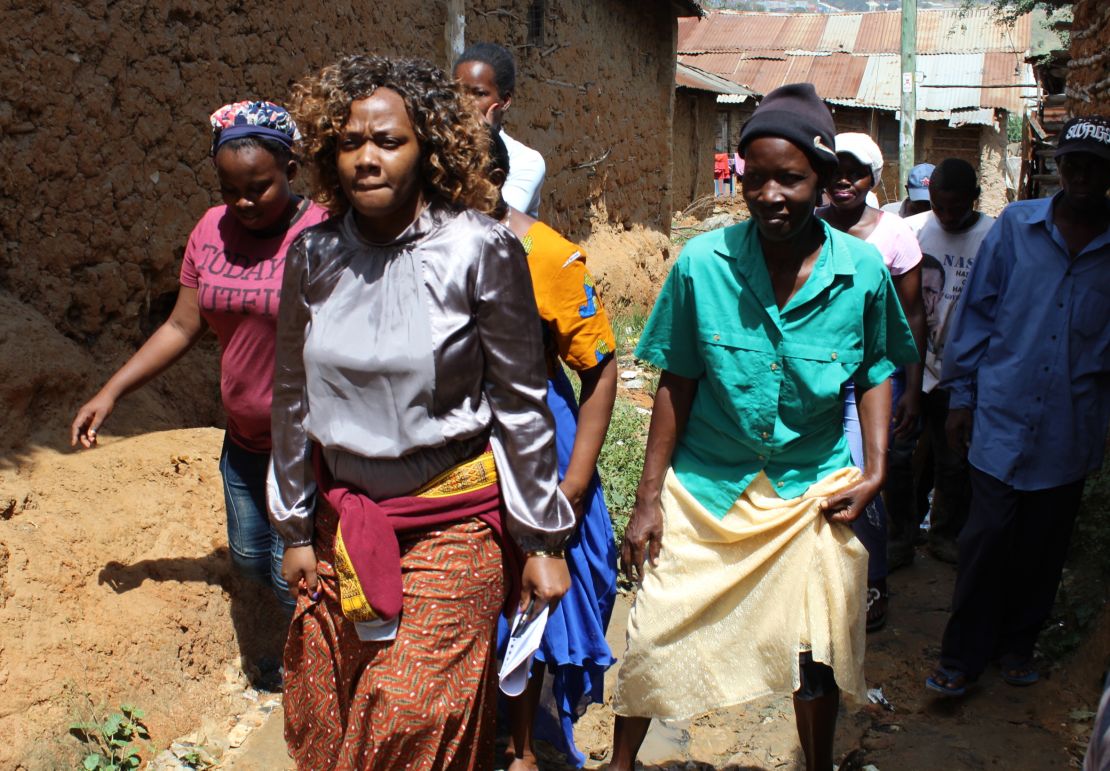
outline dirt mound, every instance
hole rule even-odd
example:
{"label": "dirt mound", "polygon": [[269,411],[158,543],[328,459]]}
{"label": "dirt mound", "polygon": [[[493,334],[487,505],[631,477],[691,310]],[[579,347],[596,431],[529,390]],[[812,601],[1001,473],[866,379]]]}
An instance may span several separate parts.
{"label": "dirt mound", "polygon": [[223,431],[209,427],[148,434],[131,438],[105,438],[102,448],[76,453],[34,447],[0,465],[0,692],[0,736],[0,767],[26,769],[72,767],[81,747],[67,732],[68,723],[85,717],[90,703],[114,706],[126,701],[145,709],[154,740],[163,743],[194,728],[200,715],[228,714],[236,708],[232,697],[219,689],[229,663],[238,663],[241,650],[251,662],[279,651],[278,609],[269,591],[234,580],[226,548],[225,518],[217,465]]}
{"label": "dirt mound", "polygon": [[[9,293],[0,291],[0,360],[5,363],[4,377],[0,379],[0,463],[14,463],[15,448],[34,444],[60,448],[68,443],[68,426],[79,406],[96,392],[118,366],[137,350],[131,342],[104,339],[92,351],[60,333],[47,318]],[[108,433],[128,435],[169,428],[223,425],[223,417],[219,394],[218,349],[214,335],[208,335],[173,368],[120,402],[104,428]]]}
{"label": "dirt mound", "polygon": [[627,309],[650,309],[669,270],[673,257],[671,241],[659,232],[637,226],[628,231],[610,226],[597,225],[582,245],[588,256],[588,266],[597,279],[607,309],[611,315]]}

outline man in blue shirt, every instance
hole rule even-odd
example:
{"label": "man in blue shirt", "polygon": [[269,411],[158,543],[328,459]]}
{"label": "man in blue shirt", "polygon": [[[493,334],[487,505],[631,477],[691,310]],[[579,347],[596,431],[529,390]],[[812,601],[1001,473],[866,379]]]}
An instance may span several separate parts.
{"label": "man in blue shirt", "polygon": [[970,518],[959,537],[959,565],[950,618],[942,642],[940,666],[926,682],[928,688],[948,696],[961,696],[993,657],[998,659],[1005,682],[1028,686],[1039,679],[1032,659],[1035,640],[1052,607],[1087,474],[1100,468],[1110,417],[1110,201],[1110,121],[1100,117],[1075,118],[1063,127],[1056,154],[1062,191],[1052,198],[1018,202],[1008,206],[984,240],[959,303],[944,358],[941,385],[951,393],[947,433],[953,447],[968,451],[972,488]]}

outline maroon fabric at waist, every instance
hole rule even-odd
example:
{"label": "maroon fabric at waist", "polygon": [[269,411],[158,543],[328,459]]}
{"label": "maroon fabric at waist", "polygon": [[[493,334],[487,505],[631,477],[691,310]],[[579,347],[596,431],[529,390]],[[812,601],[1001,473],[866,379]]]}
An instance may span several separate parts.
{"label": "maroon fabric at waist", "polygon": [[384,619],[396,618],[402,610],[402,588],[399,535],[440,528],[472,517],[488,524],[501,546],[507,593],[504,610],[507,615],[515,608],[520,592],[522,559],[518,549],[507,535],[503,520],[503,510],[499,484],[491,483],[480,489],[435,497],[401,496],[375,501],[363,491],[336,481],[324,461],[319,446],[312,455],[319,492],[338,515],[344,543],[353,568],[368,602],[376,615]]}

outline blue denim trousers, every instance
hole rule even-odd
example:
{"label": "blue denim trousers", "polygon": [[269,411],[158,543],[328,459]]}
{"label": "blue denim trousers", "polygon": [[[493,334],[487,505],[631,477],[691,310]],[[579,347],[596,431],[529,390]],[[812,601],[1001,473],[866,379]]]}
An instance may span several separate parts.
{"label": "blue denim trousers", "polygon": [[[871,583],[885,578],[888,574],[887,549],[887,514],[880,494],[852,524],[853,531],[868,551],[868,579]],[[863,442],[853,384],[849,381],[845,387],[844,425],[853,464],[863,470],[864,464]],[[900,369],[891,377],[892,391],[892,407],[897,404],[905,388],[905,373]]]}
{"label": "blue denim trousers", "polygon": [[281,605],[291,613],[295,603],[281,574],[282,559],[284,550],[283,541],[270,525],[266,502],[266,480],[269,463],[269,454],[250,451],[237,445],[225,435],[219,466],[222,477],[227,515],[227,531],[232,562],[241,574],[260,583],[271,585]]}

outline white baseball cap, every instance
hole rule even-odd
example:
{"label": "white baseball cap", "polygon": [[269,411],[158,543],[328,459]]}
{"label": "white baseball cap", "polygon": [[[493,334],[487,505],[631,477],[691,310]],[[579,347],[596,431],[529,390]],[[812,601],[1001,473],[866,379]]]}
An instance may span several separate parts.
{"label": "white baseball cap", "polygon": [[883,165],[883,159],[881,151],[877,144],[867,134],[856,132],[848,132],[835,135],[835,147],[837,154],[846,153],[853,156],[861,163],[870,167],[874,186],[879,182]]}

